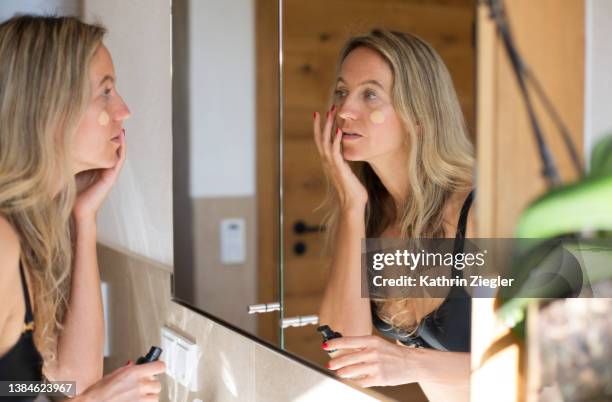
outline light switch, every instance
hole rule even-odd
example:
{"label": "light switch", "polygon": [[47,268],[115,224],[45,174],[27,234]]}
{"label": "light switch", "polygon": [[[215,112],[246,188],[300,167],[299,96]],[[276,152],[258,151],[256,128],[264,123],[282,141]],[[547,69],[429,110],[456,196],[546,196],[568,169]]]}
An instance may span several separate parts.
{"label": "light switch", "polygon": [[175,359],[173,359],[173,353],[176,341],[176,337],[174,336],[174,332],[166,327],[162,327],[161,336],[161,345],[162,353],[159,359],[166,364],[166,374],[171,377],[175,379],[175,374],[174,374],[176,370],[174,366],[175,362]]}
{"label": "light switch", "polygon": [[246,241],[245,228],[245,220],[242,218],[229,218],[221,221],[220,229],[221,261],[224,264],[243,264],[246,258],[245,245]]}
{"label": "light switch", "polygon": [[161,328],[161,347],[163,351],[160,359],[166,363],[166,374],[177,382],[183,385],[193,392],[196,392],[198,387],[197,375],[198,371],[198,348],[196,343],[188,339],[169,328],[165,326]]}
{"label": "light switch", "polygon": [[108,282],[101,282],[101,294],[103,307],[104,327],[104,346],[103,357],[110,357],[110,322],[109,318],[108,297]]}

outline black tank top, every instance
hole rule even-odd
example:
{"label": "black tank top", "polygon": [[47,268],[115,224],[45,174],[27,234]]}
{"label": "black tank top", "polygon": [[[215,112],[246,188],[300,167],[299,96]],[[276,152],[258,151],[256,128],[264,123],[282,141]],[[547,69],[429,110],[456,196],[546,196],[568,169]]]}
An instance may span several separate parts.
{"label": "black tank top", "polygon": [[[409,333],[402,329],[385,322],[378,316],[376,303],[372,301],[371,305],[373,325],[385,336],[397,340],[405,345],[429,348],[445,351],[470,352],[471,330],[471,299],[462,287],[453,286],[444,302],[433,312],[423,318],[414,332]],[[465,200],[460,213],[454,245],[454,253],[463,252],[468,213],[474,197],[474,191],[472,191]]]}
{"label": "black tank top", "polygon": [[[23,267],[20,262],[20,273],[25,304],[26,310],[24,324],[24,329],[21,336],[13,347],[4,355],[0,357],[0,380],[5,381],[42,381],[42,366],[43,360],[34,343],[33,338],[33,315],[26,281]],[[11,397],[10,401],[33,401],[36,397]]]}

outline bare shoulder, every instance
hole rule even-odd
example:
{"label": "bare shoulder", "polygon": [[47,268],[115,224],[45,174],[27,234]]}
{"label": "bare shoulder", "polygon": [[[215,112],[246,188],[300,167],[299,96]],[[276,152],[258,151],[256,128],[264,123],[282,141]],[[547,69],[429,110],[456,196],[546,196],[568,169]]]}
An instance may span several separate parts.
{"label": "bare shoulder", "polygon": [[18,234],[12,226],[4,216],[0,215],[0,289],[4,289],[7,284],[11,283],[13,278],[17,277],[20,252],[20,244]]}
{"label": "bare shoulder", "polygon": [[[454,237],[456,232],[458,222],[461,212],[461,210],[470,193],[470,190],[454,192],[445,205],[444,215],[445,231],[447,237]],[[476,233],[476,223],[475,202],[473,202],[468,212],[467,218],[466,237],[473,237]]]}

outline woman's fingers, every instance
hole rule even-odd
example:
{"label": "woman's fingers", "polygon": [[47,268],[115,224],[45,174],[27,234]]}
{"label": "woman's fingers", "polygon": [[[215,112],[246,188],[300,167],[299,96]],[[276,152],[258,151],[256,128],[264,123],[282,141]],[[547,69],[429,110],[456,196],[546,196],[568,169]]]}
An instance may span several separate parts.
{"label": "woman's fingers", "polygon": [[119,159],[115,165],[112,169],[112,170],[116,177],[120,171],[123,165],[126,158],[126,145],[127,147],[125,136],[125,130],[122,130],[122,132],[120,136],[119,135],[120,141],[120,146],[118,150],[118,153]]}
{"label": "woman's fingers", "polygon": [[332,146],[332,160],[337,169],[341,169],[345,162],[342,156],[341,149],[342,135],[341,131],[338,127],[335,132],[331,148]]}
{"label": "woman's fingers", "polygon": [[376,377],[368,375],[364,377],[351,380],[351,382],[361,387],[366,388],[376,386],[380,386],[379,381]]}
{"label": "woman's fingers", "polygon": [[164,362],[160,360],[152,362],[146,363],[139,365],[132,366],[131,369],[138,377],[150,377],[159,374],[164,373],[166,368]]}
{"label": "woman's fingers", "polygon": [[343,368],[338,370],[336,374],[340,377],[345,379],[358,380],[367,376],[373,377],[377,374],[378,365],[374,363],[358,363]]}
{"label": "woman's fingers", "polygon": [[368,349],[365,349],[343,354],[340,356],[332,359],[328,362],[327,367],[332,370],[338,370],[348,366],[369,362],[373,361],[373,354],[372,350]]}
{"label": "woman's fingers", "polygon": [[378,344],[382,340],[378,337],[373,335],[368,335],[366,336],[349,336],[328,340],[325,344],[324,350],[348,349],[362,349],[370,347],[373,347]]}
{"label": "woman's fingers", "polygon": [[117,151],[119,158],[117,162],[112,168],[106,169],[102,172],[102,179],[109,182],[110,184],[114,183],[120,172],[125,161],[126,157],[126,149],[125,130],[123,130],[119,137],[120,141],[120,145]]}
{"label": "woman's fingers", "polygon": [[116,165],[116,171],[120,171],[126,158],[127,146],[125,135],[125,129],[123,129],[120,138],[119,159],[117,164]]}
{"label": "woman's fingers", "polygon": [[144,379],[144,378],[140,380],[140,394],[143,395],[156,394],[160,392],[161,390],[161,384],[158,380]]}
{"label": "woman's fingers", "polygon": [[315,143],[320,156],[322,157],[323,153],[321,141],[321,134],[320,119],[319,114],[318,112],[314,112],[313,117],[313,131]]}
{"label": "woman's fingers", "polygon": [[332,151],[331,132],[333,125],[335,117],[335,106],[333,106],[330,111],[327,112],[325,125],[323,130],[321,142],[323,149],[324,154],[327,161],[330,162],[332,161]]}
{"label": "woman's fingers", "polygon": [[159,401],[159,399],[158,395],[148,395],[141,397],[139,400],[139,402],[155,402]]}

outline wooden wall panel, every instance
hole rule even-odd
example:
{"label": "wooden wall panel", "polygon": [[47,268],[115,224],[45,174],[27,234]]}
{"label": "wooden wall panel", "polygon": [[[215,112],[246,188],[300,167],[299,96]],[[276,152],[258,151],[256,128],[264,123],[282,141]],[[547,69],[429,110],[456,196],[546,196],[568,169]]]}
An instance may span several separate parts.
{"label": "wooden wall panel", "polygon": [[[488,49],[480,61],[478,84],[482,91],[478,96],[484,96],[478,106],[479,123],[482,127],[478,132],[478,172],[484,179],[479,188],[479,201],[487,200],[486,215],[480,216],[482,235],[501,237],[512,236],[519,215],[526,205],[545,190],[545,183],[540,174],[542,167],[529,121],[504,49],[500,43],[486,45]],[[524,58],[539,80],[571,132],[579,154],[583,154],[584,40],[584,2],[580,0],[540,0],[536,2],[525,0],[514,0],[508,3],[507,10],[517,45]],[[541,102],[535,101],[535,107],[546,138],[561,174],[565,180],[573,180],[575,176],[569,157],[551,120],[544,114]],[[479,37],[485,42],[491,39]],[[482,63],[489,63],[490,67],[485,67]]]}
{"label": "wooden wall panel", "polygon": [[[529,202],[545,191],[545,183],[540,173],[542,167],[524,105],[505,52],[488,17],[488,11],[481,5],[478,13],[477,88],[477,124],[478,196],[476,202],[479,237],[512,237],[519,215]],[[580,156],[583,148],[584,68],[584,0],[513,0],[505,2],[519,52],[538,78],[570,130]],[[506,328],[495,320],[493,299],[475,299],[473,304],[472,341],[472,401],[525,401],[526,351],[524,345]],[[571,163],[558,134],[551,121],[544,116],[541,103],[536,102],[535,106],[547,141],[555,158],[562,177],[567,181],[575,178]],[[494,349],[500,350],[490,358],[483,358]]]}

